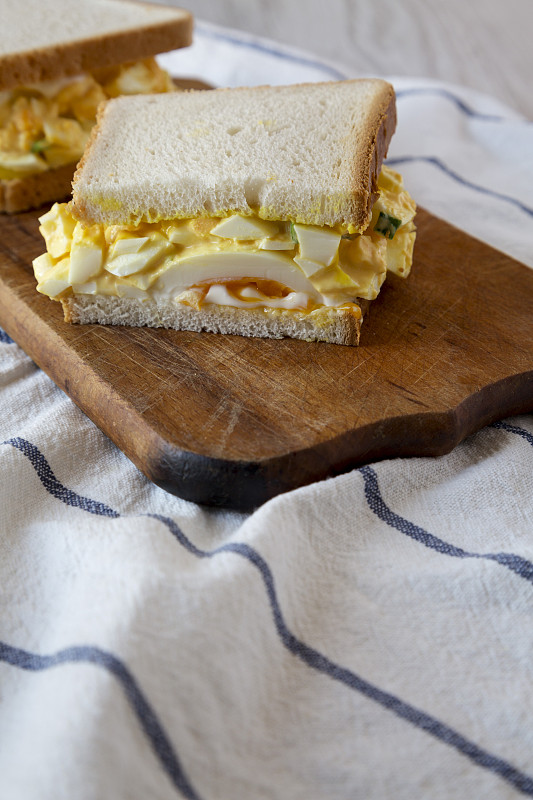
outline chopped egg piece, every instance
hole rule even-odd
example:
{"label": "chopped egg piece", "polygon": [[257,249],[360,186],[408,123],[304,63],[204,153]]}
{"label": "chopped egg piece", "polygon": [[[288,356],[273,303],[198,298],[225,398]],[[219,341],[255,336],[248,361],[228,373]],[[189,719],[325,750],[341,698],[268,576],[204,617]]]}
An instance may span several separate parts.
{"label": "chopped egg piece", "polygon": [[112,256],[107,262],[105,266],[106,270],[116,276],[122,277],[129,276],[153,265],[161,259],[164,254],[169,248],[170,244],[163,234],[155,232],[148,237],[141,237],[145,240],[137,252],[131,252]]}
{"label": "chopped egg piece", "polygon": [[98,289],[98,285],[96,281],[88,281],[90,282],[75,284],[77,283],[72,283],[72,289],[75,294],[97,294]]}
{"label": "chopped egg piece", "polygon": [[391,241],[387,243],[386,254],[386,261],[387,269],[401,277],[405,277],[408,273],[412,262],[416,231],[412,222],[407,225],[399,229],[397,233]]}
{"label": "chopped egg piece", "polygon": [[142,237],[131,235],[123,235],[116,238],[110,249],[109,256],[110,260],[122,255],[136,253],[149,241],[149,237]]}
{"label": "chopped egg piece", "polygon": [[294,250],[296,244],[290,236],[281,237],[281,236],[274,238],[263,238],[259,244],[259,249],[270,250]]}
{"label": "chopped egg piece", "polygon": [[35,278],[37,279],[38,283],[42,281],[49,271],[50,272],[54,266],[54,262],[50,254],[47,252],[33,260],[33,265]]}
{"label": "chopped egg piece", "polygon": [[193,230],[189,227],[187,219],[180,224],[171,224],[167,226],[165,233],[170,242],[174,244],[187,245],[193,245],[197,240],[197,236]]}
{"label": "chopped egg piece", "polygon": [[96,246],[89,244],[82,243],[73,245],[70,255],[69,281],[74,285],[82,283],[99,273],[102,262],[102,250]]}
{"label": "chopped egg piece", "polygon": [[403,226],[411,222],[416,212],[416,205],[414,201],[403,186],[403,180],[401,174],[385,166],[380,173],[378,185],[380,190],[380,195],[373,208],[373,218],[374,224],[381,211],[400,220]]}
{"label": "chopped egg piece", "polygon": [[66,118],[58,117],[43,121],[43,128],[45,140],[52,145],[57,145],[66,149],[83,150],[88,138],[88,132],[84,131],[76,120]]}
{"label": "chopped egg piece", "polygon": [[82,284],[99,273],[103,262],[103,246],[104,242],[103,232],[97,224],[85,230],[79,222],[74,229],[69,259],[70,264],[68,277],[71,283]]}
{"label": "chopped egg piece", "polygon": [[51,297],[56,297],[71,287],[71,283],[69,280],[69,258],[66,257],[53,266],[41,279],[37,287],[37,290]]}
{"label": "chopped egg piece", "polygon": [[2,152],[0,148],[0,168],[22,175],[46,171],[47,167],[46,162],[36,154],[30,153],[21,154],[15,151],[8,151]]}
{"label": "chopped egg piece", "polygon": [[312,260],[308,258],[295,257],[294,259],[295,263],[299,266],[307,277],[311,277],[320,270],[324,269],[324,264],[317,261]]}
{"label": "chopped egg piece", "polygon": [[39,218],[40,225],[39,230],[45,240],[48,251],[54,259],[60,258],[69,252],[71,248],[73,233],[77,223],[68,212],[65,204],[55,204],[50,211]]}
{"label": "chopped egg piece", "polygon": [[341,235],[334,230],[320,227],[297,224],[293,225],[300,247],[300,256],[304,259],[309,259],[325,266],[329,266],[335,257],[339,246]]}
{"label": "chopped egg piece", "polygon": [[276,224],[265,221],[258,218],[251,218],[235,214],[224,219],[217,225],[211,229],[210,233],[216,236],[239,240],[248,240],[261,239],[278,232],[278,228]]}
{"label": "chopped egg piece", "polygon": [[336,294],[346,292],[348,296],[344,297],[345,301],[356,296],[363,297],[364,294],[356,293],[356,289],[362,290],[365,282],[363,277],[359,280],[355,280],[344,272],[338,265],[324,268],[313,276],[313,284],[322,294],[326,296],[332,293]]}

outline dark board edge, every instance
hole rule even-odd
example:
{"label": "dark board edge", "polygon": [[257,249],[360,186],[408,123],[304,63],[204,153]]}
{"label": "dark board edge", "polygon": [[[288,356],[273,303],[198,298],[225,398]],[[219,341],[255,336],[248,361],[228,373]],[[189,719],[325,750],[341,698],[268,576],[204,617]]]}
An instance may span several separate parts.
{"label": "dark board edge", "polygon": [[468,396],[452,411],[440,413],[424,413],[392,418],[366,426],[318,445],[279,457],[258,462],[232,461],[207,457],[175,448],[162,440],[158,449],[144,471],[147,477],[163,489],[194,503],[243,511],[251,511],[279,494],[344,473],[367,463],[392,458],[419,457],[436,457],[447,454],[474,432],[503,417],[533,411],[533,371],[504,379]]}

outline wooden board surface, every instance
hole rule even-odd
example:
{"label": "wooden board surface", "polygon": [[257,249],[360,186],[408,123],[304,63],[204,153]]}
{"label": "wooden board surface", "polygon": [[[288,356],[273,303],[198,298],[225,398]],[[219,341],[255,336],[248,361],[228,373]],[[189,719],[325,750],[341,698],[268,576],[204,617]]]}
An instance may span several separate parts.
{"label": "wooden board surface", "polygon": [[0,325],[151,480],[169,491],[196,502],[248,510],[279,493],[381,457],[446,454],[471,432],[502,416],[533,410],[533,325],[532,321],[533,271],[421,210],[417,216],[418,233],[413,271],[407,282],[390,276],[364,322],[360,348],[287,340],[267,340],[151,329],[68,325],[63,322],[61,306],[36,292],[30,261],[44,250],[36,218],[42,211],[0,218]]}

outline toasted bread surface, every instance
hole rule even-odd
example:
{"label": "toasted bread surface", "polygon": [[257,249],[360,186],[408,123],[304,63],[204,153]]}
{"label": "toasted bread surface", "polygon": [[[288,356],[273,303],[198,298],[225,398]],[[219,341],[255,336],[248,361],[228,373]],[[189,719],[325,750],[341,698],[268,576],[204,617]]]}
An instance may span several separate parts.
{"label": "toasted bread surface", "polygon": [[[198,331],[266,338],[279,338],[288,337],[311,341],[322,341],[337,344],[358,345],[363,316],[359,318],[347,309],[325,308],[314,314],[294,311],[278,311],[274,314],[265,313],[262,309],[243,309],[226,306],[206,306],[199,310],[186,305],[173,302],[160,302],[96,295],[71,295],[62,299],[65,321],[70,323],[142,326],[170,328],[179,330]],[[360,306],[363,313],[368,306],[368,301],[362,300]]]}
{"label": "toasted bread surface", "polygon": [[145,58],[190,44],[192,37],[192,15],[185,10],[128,0],[56,0],[52,3],[41,0],[28,0],[21,6],[20,0],[3,0],[0,45],[0,90],[77,74],[94,69]]}
{"label": "toasted bread surface", "polygon": [[103,108],[73,182],[72,214],[84,223],[135,224],[144,221],[202,216],[224,216],[230,213],[257,214],[264,219],[289,220],[305,224],[347,227],[352,232],[363,231],[369,221],[379,172],[396,124],[394,91],[391,85],[377,78],[290,86],[225,89],[208,92],[189,92],[165,96],[123,97],[110,101]]}

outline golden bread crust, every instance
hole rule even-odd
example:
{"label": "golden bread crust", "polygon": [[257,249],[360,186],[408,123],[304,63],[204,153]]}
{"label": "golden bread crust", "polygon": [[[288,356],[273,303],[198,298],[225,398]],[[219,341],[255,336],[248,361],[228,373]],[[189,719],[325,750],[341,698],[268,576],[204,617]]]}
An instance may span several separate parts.
{"label": "golden bread crust", "polygon": [[378,195],[377,183],[383,162],[387,155],[389,145],[396,128],[397,119],[396,114],[395,94],[391,85],[390,90],[380,104],[376,103],[373,109],[374,119],[373,123],[369,125],[366,155],[364,160],[360,162],[361,170],[354,173],[354,198],[362,195],[364,199],[354,211],[354,225],[361,231],[367,227],[371,218],[373,205]]}

